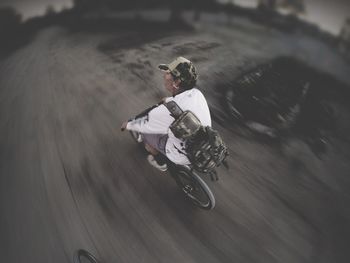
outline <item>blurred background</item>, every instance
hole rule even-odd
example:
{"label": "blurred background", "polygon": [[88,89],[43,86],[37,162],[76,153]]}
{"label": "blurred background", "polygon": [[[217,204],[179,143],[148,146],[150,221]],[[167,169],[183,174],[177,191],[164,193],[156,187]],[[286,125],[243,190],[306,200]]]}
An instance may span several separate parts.
{"label": "blurred background", "polygon": [[[278,0],[273,1],[245,0],[214,0],[212,1],[188,1],[183,3],[193,2],[193,8],[200,9],[204,9],[207,4],[211,2],[215,2],[223,4],[232,4],[249,8],[256,8],[260,5],[265,5],[284,14],[289,13],[297,14],[300,18],[318,25],[323,29],[335,35],[339,34],[341,29],[345,22],[349,14],[349,5],[348,1],[344,0],[326,1],[328,0],[292,0],[288,1]],[[15,0],[2,0],[0,6],[5,7],[11,7],[20,14],[23,21],[27,20],[36,16],[41,16],[48,12],[60,12],[63,10],[71,9],[74,5],[76,7],[85,5],[102,6],[112,8],[116,11],[127,8],[140,7],[146,7],[169,6],[170,0],[167,5],[166,1],[123,1],[98,1],[50,0],[31,0],[27,1]]]}
{"label": "blurred background", "polygon": [[[330,35],[343,39],[348,39],[349,9],[349,2],[345,0],[326,1],[328,0],[234,0],[210,0],[200,1],[196,0],[188,1],[162,1],[152,0],[142,1],[102,0],[98,1],[90,0],[30,0],[26,1],[16,0],[3,0],[0,2],[1,14],[1,21],[0,30],[10,30],[9,34],[14,34],[19,24],[23,25],[32,23],[35,18],[41,17],[41,22],[37,21],[37,27],[41,23],[52,23],[53,18],[70,14],[70,17],[93,13],[100,16],[106,17],[110,17],[114,14],[128,11],[138,12],[141,10],[153,9],[171,10],[170,19],[181,17],[181,12],[192,10],[196,11],[196,19],[199,19],[201,12],[227,12],[232,14],[242,13],[249,14],[253,17],[262,16],[262,13],[266,13],[262,20],[276,20],[276,15],[283,15],[289,18],[289,23],[304,22],[315,26],[314,30],[319,29]],[[270,12],[273,12],[274,16],[266,15]]]}
{"label": "blurred background", "polygon": [[[346,0],[177,0],[0,0],[0,262],[72,262],[73,252],[80,248],[90,251],[105,262],[344,262],[349,262],[350,222],[349,194],[350,154],[350,3]],[[218,167],[219,181],[215,183],[203,176],[216,197],[216,208],[211,211],[200,210],[185,199],[169,175],[160,173],[148,165],[146,158],[128,134],[118,131],[121,123],[168,95],[163,86],[162,73],[157,70],[157,64],[170,62],[179,55],[192,60],[199,73],[198,87],[206,97],[210,108],[214,128],[220,132],[230,151],[229,170]]]}

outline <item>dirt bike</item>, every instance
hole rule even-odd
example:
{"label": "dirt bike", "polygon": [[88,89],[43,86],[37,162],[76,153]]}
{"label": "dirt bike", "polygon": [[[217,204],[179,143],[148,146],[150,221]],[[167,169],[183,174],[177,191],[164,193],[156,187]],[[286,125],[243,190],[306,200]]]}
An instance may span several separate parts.
{"label": "dirt bike", "polygon": [[[169,173],[185,196],[195,205],[203,209],[210,210],[215,207],[215,199],[213,193],[205,182],[193,168],[191,165],[179,165],[172,162],[167,158],[166,164],[167,163]],[[140,133],[133,131],[129,131],[131,135],[135,142],[143,146]],[[134,120],[141,117],[145,116],[149,111],[158,106],[164,102],[160,102],[144,111],[130,120]],[[204,175],[209,175],[212,181],[217,181],[218,177],[215,171],[204,173]]]}

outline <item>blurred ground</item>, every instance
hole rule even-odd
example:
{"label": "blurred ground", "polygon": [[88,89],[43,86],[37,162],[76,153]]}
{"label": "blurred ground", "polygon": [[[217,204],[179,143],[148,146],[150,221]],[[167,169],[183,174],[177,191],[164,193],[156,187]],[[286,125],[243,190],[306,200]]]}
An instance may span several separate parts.
{"label": "blurred ground", "polygon": [[300,33],[289,34],[259,25],[242,18],[229,18],[225,16],[203,15],[200,23],[196,23],[193,28],[150,24],[142,20],[127,29],[120,26],[108,31],[99,30],[99,26],[52,27],[41,30],[32,41],[0,62],[0,234],[0,252],[3,262],[70,262],[73,251],[79,248],[87,249],[108,262],[348,262],[350,229],[349,188],[349,109],[345,102],[336,101],[338,132],[332,135],[327,151],[319,159],[304,141],[297,137],[291,136],[281,142],[261,140],[233,123],[222,126],[214,121],[214,126],[222,134],[230,149],[230,170],[218,169],[220,180],[215,184],[206,179],[217,200],[216,208],[209,212],[197,209],[184,199],[169,176],[163,176],[149,165],[128,134],[119,132],[121,122],[167,95],[161,85],[162,77],[155,67],[182,54],[195,62],[200,73],[199,85],[208,99],[215,121],[225,114],[222,102],[223,92],[235,78],[247,70],[282,55],[296,57],[317,70],[331,75],[346,85],[350,84],[350,66],[343,58],[328,46]]}

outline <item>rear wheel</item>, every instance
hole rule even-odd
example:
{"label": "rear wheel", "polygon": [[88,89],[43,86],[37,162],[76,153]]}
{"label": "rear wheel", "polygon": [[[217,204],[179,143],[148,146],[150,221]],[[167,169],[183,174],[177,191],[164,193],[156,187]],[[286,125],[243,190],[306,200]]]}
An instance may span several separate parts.
{"label": "rear wheel", "polygon": [[92,254],[87,251],[83,249],[80,249],[76,251],[73,258],[73,262],[76,263],[99,263],[99,262]]}
{"label": "rear wheel", "polygon": [[190,199],[192,203],[199,207],[203,209],[210,210],[215,207],[215,199],[210,189],[203,179],[195,173],[186,168],[182,167],[177,169],[175,179],[177,184],[185,195]]}

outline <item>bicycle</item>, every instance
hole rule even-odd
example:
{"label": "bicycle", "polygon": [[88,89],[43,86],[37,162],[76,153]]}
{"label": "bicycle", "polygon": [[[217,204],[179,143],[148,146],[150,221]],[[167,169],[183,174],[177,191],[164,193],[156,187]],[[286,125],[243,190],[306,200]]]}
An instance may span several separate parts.
{"label": "bicycle", "polygon": [[[188,197],[193,204],[201,208],[207,210],[212,210],[215,206],[215,199],[213,193],[205,182],[190,165],[178,165],[174,163],[167,159],[167,164],[170,174],[186,197]],[[136,143],[144,145],[140,139],[140,133],[133,131],[129,131],[132,137]],[[218,180],[216,173],[208,173],[211,177],[213,181]]]}
{"label": "bicycle", "polygon": [[[186,197],[190,199],[193,204],[201,208],[207,210],[212,210],[215,206],[215,198],[212,192],[209,187],[193,168],[191,165],[178,165],[172,162],[166,158],[167,160],[168,171]],[[142,112],[137,115],[133,118],[129,119],[129,121],[144,117],[153,109],[164,103],[161,100],[160,102],[146,109]],[[139,133],[134,131],[129,131],[134,141],[138,144],[144,146]],[[208,175],[212,181],[217,181],[218,177],[215,170],[211,170],[202,174]],[[227,164],[225,163],[225,167],[228,168]]]}

